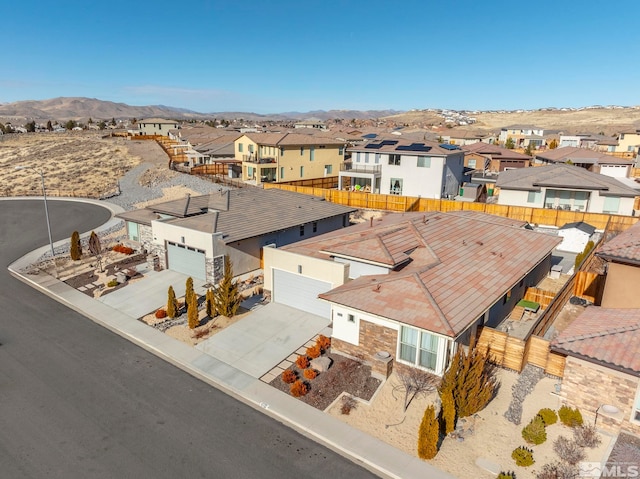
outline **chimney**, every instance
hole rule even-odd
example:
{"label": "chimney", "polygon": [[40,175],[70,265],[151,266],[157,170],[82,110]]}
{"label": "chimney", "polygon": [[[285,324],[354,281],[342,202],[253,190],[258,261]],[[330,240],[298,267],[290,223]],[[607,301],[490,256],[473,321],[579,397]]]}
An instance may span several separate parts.
{"label": "chimney", "polygon": [[188,193],[187,192],[186,197],[185,206],[183,216],[186,217],[187,215],[188,210],[190,202],[190,194]]}

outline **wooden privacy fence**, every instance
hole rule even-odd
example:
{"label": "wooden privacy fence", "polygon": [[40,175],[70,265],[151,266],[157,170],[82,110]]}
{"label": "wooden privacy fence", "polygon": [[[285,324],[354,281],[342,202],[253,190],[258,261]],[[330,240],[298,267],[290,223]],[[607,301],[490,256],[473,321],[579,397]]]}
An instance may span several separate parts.
{"label": "wooden privacy fence", "polygon": [[327,189],[271,183],[265,184],[265,188],[278,188],[305,194],[324,197],[328,201],[335,203],[358,208],[382,210],[401,212],[412,211],[477,211],[528,222],[528,223],[560,227],[568,223],[584,221],[598,229],[605,229],[609,225],[624,230],[638,221],[638,217],[549,209],[512,206],[473,202],[462,202],[450,200],[421,198]]}
{"label": "wooden privacy fence", "polygon": [[228,175],[229,163],[215,163],[211,164],[198,165],[191,168],[190,173],[196,175]]}
{"label": "wooden privacy fence", "polygon": [[490,352],[492,362],[500,366],[520,372],[526,364],[531,364],[544,369],[545,373],[562,378],[564,373],[565,357],[550,350],[549,341],[537,336],[530,336],[526,341],[510,336],[506,333],[482,326],[479,330],[476,346],[483,352]]}
{"label": "wooden privacy fence", "polygon": [[604,276],[594,272],[584,271],[578,271],[575,276],[573,291],[573,295],[591,302],[595,304],[600,300],[604,286]]}
{"label": "wooden privacy fence", "polygon": [[546,309],[553,300],[556,294],[554,292],[548,291],[533,287],[529,287],[526,291],[523,299],[528,301],[532,301],[538,303],[542,309]]}
{"label": "wooden privacy fence", "polygon": [[318,178],[310,179],[299,180],[277,183],[280,185],[309,187],[313,188],[332,189],[338,187],[338,176],[331,176],[329,177]]}

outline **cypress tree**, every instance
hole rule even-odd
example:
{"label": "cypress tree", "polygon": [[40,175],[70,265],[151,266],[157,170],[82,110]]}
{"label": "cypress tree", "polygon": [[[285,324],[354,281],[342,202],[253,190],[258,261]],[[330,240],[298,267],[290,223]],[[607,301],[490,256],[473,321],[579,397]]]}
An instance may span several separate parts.
{"label": "cypress tree", "polygon": [[172,286],[169,286],[168,292],[167,311],[167,316],[172,319],[178,315],[178,306],[174,290]]}
{"label": "cypress tree", "polygon": [[80,238],[78,231],[73,231],[70,241],[70,256],[73,261],[77,261],[81,259],[82,253]]}
{"label": "cypress tree", "polygon": [[206,296],[206,313],[208,317],[213,318],[215,315],[214,294],[212,289],[207,289]]}
{"label": "cypress tree", "polygon": [[441,403],[440,418],[442,432],[447,435],[455,430],[455,423],[456,411],[454,398],[452,390],[448,388],[440,392]]}
{"label": "cypress tree", "polygon": [[433,405],[426,408],[422,421],[419,428],[418,447],[418,456],[422,459],[431,459],[435,457],[438,451],[439,431],[439,426],[435,414],[435,410]]}
{"label": "cypress tree", "polygon": [[193,285],[193,281],[192,277],[188,277],[186,281],[185,296],[185,304],[188,310],[189,307],[190,309],[192,296],[195,296]]}
{"label": "cypress tree", "polygon": [[233,274],[232,263],[228,255],[225,256],[224,275],[217,288],[213,292],[215,308],[216,312],[220,315],[228,317],[234,316],[241,302],[241,297],[239,293],[239,288],[237,282],[233,280]]}
{"label": "cypress tree", "polygon": [[189,302],[187,303],[188,311],[188,325],[190,329],[195,329],[199,324],[198,314],[197,299],[196,295],[192,293],[189,298]]}

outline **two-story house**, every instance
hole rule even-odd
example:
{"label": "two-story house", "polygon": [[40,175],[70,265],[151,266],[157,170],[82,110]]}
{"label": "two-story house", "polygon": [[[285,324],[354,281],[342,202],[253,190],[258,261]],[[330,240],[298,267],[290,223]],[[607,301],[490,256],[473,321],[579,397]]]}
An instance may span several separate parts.
{"label": "two-story house", "polygon": [[492,144],[480,143],[482,142],[463,146],[465,167],[471,168],[476,170],[492,172],[499,172],[510,169],[528,167],[531,165],[532,157],[515,151]]}
{"label": "two-story house", "polygon": [[368,191],[375,193],[409,196],[417,196],[440,199],[457,195],[461,184],[465,181],[463,159],[465,154],[458,146],[428,141],[418,141],[395,139],[378,139],[348,149],[352,160],[345,163],[339,174],[339,184],[343,188]]}
{"label": "two-story house", "polygon": [[498,139],[501,145],[505,145],[509,138],[512,140],[515,148],[524,148],[528,147],[530,143],[537,148],[545,144],[544,132],[543,128],[527,125],[512,125],[501,129]]}
{"label": "two-story house", "polygon": [[148,119],[142,119],[137,121],[137,128],[136,135],[159,135],[168,136],[170,130],[179,128],[179,122],[173,120],[169,120],[158,118],[150,118]]}
{"label": "two-story house", "polygon": [[624,152],[631,153],[635,155],[639,154],[640,146],[640,130],[636,130],[634,131],[629,131],[621,132],[618,136],[618,144],[615,148],[614,152]]}
{"label": "two-story house", "polygon": [[328,177],[337,175],[344,160],[346,142],[326,136],[291,133],[249,133],[241,136],[234,143],[236,161],[242,161],[242,179],[260,184],[266,182],[278,182]]}
{"label": "two-story house", "polygon": [[635,198],[638,192],[615,178],[592,172],[580,167],[564,163],[559,163],[546,166],[508,170],[500,173],[496,185],[500,190],[497,204],[538,208],[547,208],[586,212],[625,215],[633,215]]}

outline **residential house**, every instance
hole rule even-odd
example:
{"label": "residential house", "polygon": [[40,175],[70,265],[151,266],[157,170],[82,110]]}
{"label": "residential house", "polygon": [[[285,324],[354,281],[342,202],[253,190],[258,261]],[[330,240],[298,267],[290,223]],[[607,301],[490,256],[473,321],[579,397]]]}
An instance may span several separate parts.
{"label": "residential house", "polygon": [[495,185],[500,189],[497,204],[538,208],[549,208],[596,213],[627,215],[634,215],[634,202],[637,192],[616,179],[609,176],[591,172],[583,168],[565,163],[559,163],[546,166],[509,170],[501,172]]}
{"label": "residential house", "polygon": [[582,253],[595,232],[595,227],[587,223],[581,221],[564,224],[558,231],[558,236],[562,238],[562,243],[557,248],[558,250],[576,253]]}
{"label": "residential house", "polygon": [[551,344],[551,350],[566,356],[560,395],[564,401],[573,407],[577,407],[588,422],[595,423],[597,427],[616,434],[622,431],[638,435],[640,431],[640,309],[616,309],[593,306],[588,306]]}
{"label": "residential house", "polygon": [[214,283],[221,277],[224,255],[231,257],[236,275],[261,268],[262,251],[265,246],[281,246],[341,228],[349,225],[349,215],[354,209],[324,201],[324,199],[276,189],[247,188],[238,190],[225,190],[207,195],[189,197],[157,204],[142,209],[125,212],[116,216],[126,221],[128,241],[136,248],[157,256],[161,267],[178,271]]}
{"label": "residential house", "polygon": [[519,168],[525,168],[531,166],[532,157],[515,151],[511,149],[504,148],[497,145],[479,142],[474,144],[464,146],[464,163],[465,167],[482,171],[499,172],[510,169]]}
{"label": "residential house", "polygon": [[635,223],[632,227],[608,241],[598,248],[596,255],[606,262],[606,279],[600,304],[604,308],[640,308],[640,296],[637,291],[640,283],[640,223]]}
{"label": "residential house", "polygon": [[570,147],[574,147],[590,149],[603,152],[614,152],[618,142],[616,138],[609,137],[605,135],[578,134],[576,135],[560,135],[559,144],[559,148]]}
{"label": "residential house", "polygon": [[496,136],[492,134],[488,134],[484,132],[477,132],[459,129],[454,129],[447,135],[442,135],[443,142],[461,146],[465,146],[480,143],[493,144],[496,140]]}
{"label": "residential house", "polygon": [[142,119],[137,121],[137,128],[136,135],[159,135],[168,136],[170,130],[179,128],[179,122],[172,120],[167,120],[159,118],[150,118],[148,119]]}
{"label": "residential house", "polygon": [[319,119],[306,119],[308,120],[301,121],[294,124],[294,129],[307,128],[321,130],[325,131],[327,128],[325,122]]}
{"label": "residential house", "polygon": [[393,139],[378,139],[348,149],[351,154],[351,161],[345,163],[339,174],[339,185],[351,189],[369,191],[375,193],[409,196],[417,196],[440,199],[457,195],[461,184],[465,181],[465,175],[463,161],[464,153],[459,146],[428,141],[414,141],[413,140]]}
{"label": "residential house", "polygon": [[527,125],[512,125],[501,129],[498,139],[501,145],[505,145],[509,137],[513,142],[515,148],[527,148],[530,143],[537,149],[545,144],[545,140],[544,136],[545,132],[543,128]]}
{"label": "residential house", "polygon": [[459,345],[468,346],[478,327],[484,325],[495,327],[508,315],[530,286],[537,285],[550,271],[552,250],[560,242],[559,238],[525,229],[525,222],[468,211],[444,213],[439,212],[394,214],[282,248],[265,250],[265,290],[271,291],[272,301],[290,305],[333,320],[332,350],[364,359],[382,374],[388,373],[387,364],[378,363],[376,358],[390,357],[399,363],[424,369],[439,375],[445,371],[451,354]]}
{"label": "residential house", "polygon": [[632,153],[633,156],[640,154],[640,130],[634,130],[622,132],[617,137],[618,144],[615,148],[614,152],[625,152]]}
{"label": "residential house", "polygon": [[344,160],[345,142],[328,136],[293,133],[253,133],[243,135],[235,141],[235,159],[242,162],[242,180],[254,181],[258,184],[266,182],[278,182],[328,177],[337,175]]}
{"label": "residential house", "polygon": [[617,178],[625,178],[629,176],[633,164],[632,160],[615,157],[601,152],[578,147],[564,147],[535,153],[535,163],[545,165],[563,163],[569,163],[586,169],[592,172]]}

